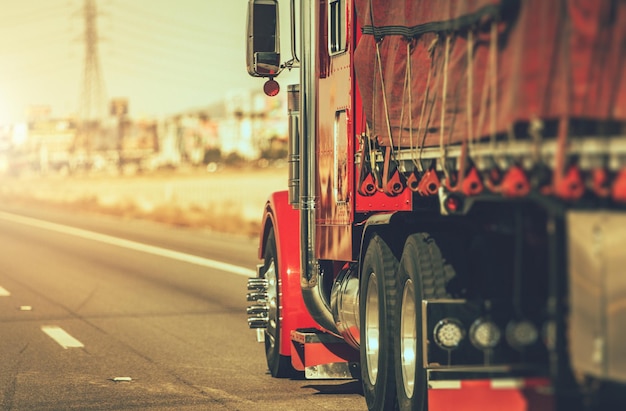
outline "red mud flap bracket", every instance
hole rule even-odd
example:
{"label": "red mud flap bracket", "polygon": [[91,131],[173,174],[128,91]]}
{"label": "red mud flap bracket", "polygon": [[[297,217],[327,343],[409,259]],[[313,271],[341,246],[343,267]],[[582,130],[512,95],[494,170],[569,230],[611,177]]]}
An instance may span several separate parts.
{"label": "red mud flap bracket", "polygon": [[499,411],[503,410],[512,411],[551,411],[555,408],[550,382],[548,378],[534,377],[507,378],[491,372],[489,376],[475,376],[471,379],[455,379],[448,374],[452,373],[435,370],[428,370],[428,398],[429,410],[438,411]]}
{"label": "red mud flap bracket", "polygon": [[315,329],[293,330],[291,336],[292,343],[291,348],[292,365],[296,370],[304,371],[306,379],[355,379],[360,375],[359,364],[359,352],[350,346],[342,339]]}

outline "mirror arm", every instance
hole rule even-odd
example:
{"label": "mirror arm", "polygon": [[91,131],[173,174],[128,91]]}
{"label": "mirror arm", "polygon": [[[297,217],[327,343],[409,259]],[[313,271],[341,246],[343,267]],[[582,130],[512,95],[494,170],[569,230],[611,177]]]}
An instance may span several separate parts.
{"label": "mirror arm", "polygon": [[295,68],[299,68],[300,67],[299,60],[292,58],[281,65],[281,71],[284,69],[291,70]]}
{"label": "mirror arm", "polygon": [[300,60],[297,56],[296,49],[296,21],[295,4],[295,0],[291,0],[290,3],[291,35],[291,49],[292,59],[285,63],[285,65],[289,70],[299,67]]}
{"label": "mirror arm", "polygon": [[296,48],[296,11],[295,0],[290,0],[290,10],[291,42],[291,59],[281,64],[280,69],[276,74],[277,77],[285,68],[290,71],[295,68],[300,68],[300,61],[297,55]]}

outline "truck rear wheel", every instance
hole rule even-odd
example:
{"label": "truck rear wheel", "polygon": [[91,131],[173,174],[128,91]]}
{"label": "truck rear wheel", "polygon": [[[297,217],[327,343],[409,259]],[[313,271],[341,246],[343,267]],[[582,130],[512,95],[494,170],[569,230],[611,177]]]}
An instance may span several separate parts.
{"label": "truck rear wheel", "polygon": [[279,276],[279,271],[276,242],[273,228],[272,227],[267,238],[264,256],[264,278],[268,281],[267,298],[267,303],[269,308],[268,317],[268,323],[265,333],[265,349],[267,364],[272,377],[279,378],[293,377],[297,373],[291,364],[291,357],[280,355],[281,333],[281,329],[279,307],[280,307]]}
{"label": "truck rear wheel", "polygon": [[397,326],[395,327],[394,352],[395,376],[397,384],[397,397],[399,411],[422,411],[428,409],[427,390],[427,380],[423,360],[421,343],[423,339],[421,306],[424,299],[434,299],[447,297],[446,284],[455,275],[453,267],[444,261],[439,247],[434,238],[424,232],[412,235],[407,239],[399,265],[397,278],[399,294],[399,303],[396,309]]}
{"label": "truck rear wheel", "polygon": [[386,243],[377,235],[372,238],[367,249],[362,265],[359,309],[360,319],[360,352],[362,384],[368,410],[394,410],[396,398],[393,364],[393,314],[396,303],[396,295],[395,272],[398,263],[396,258]]}

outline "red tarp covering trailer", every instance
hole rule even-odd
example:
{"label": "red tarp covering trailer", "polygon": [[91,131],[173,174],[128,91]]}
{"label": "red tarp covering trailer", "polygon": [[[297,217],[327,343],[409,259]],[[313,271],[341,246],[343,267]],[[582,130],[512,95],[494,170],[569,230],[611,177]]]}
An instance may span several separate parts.
{"label": "red tarp covering trailer", "polygon": [[570,119],[625,122],[626,118],[626,0],[566,0],[556,1],[534,0],[521,1],[465,0],[440,1],[424,0],[356,0],[357,12],[363,34],[356,48],[355,63],[358,83],[371,134],[383,145],[390,145],[389,133],[391,129],[394,146],[436,146],[508,132],[513,125],[538,119],[544,121]]}

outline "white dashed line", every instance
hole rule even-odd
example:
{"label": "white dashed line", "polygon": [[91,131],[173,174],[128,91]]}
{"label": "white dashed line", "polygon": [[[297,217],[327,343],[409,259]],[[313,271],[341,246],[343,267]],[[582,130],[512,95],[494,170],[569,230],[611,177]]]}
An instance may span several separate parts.
{"label": "white dashed line", "polygon": [[11,293],[7,290],[4,288],[0,286],[0,297],[6,297],[11,295]]}
{"label": "white dashed line", "polygon": [[42,326],[41,329],[45,333],[65,349],[70,348],[79,348],[84,347],[84,345],[61,328],[57,326]]}
{"label": "white dashed line", "polygon": [[0,219],[49,230],[121,247],[189,263],[219,270],[247,277],[252,277],[256,276],[256,271],[247,268],[188,254],[176,251],[119,238],[89,231],[17,215],[4,212],[0,212]]}

